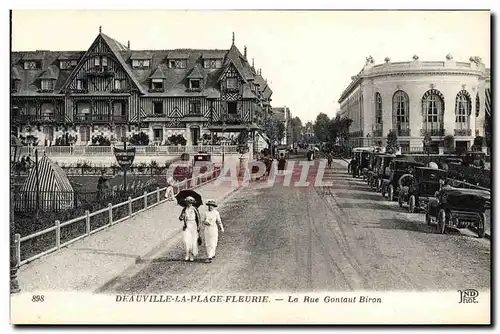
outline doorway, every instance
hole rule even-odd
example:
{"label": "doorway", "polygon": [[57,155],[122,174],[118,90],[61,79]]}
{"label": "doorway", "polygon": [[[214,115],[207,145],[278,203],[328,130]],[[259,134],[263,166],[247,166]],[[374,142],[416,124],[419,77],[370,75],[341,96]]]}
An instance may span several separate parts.
{"label": "doorway", "polygon": [[190,128],[191,132],[191,137],[192,145],[198,145],[198,142],[200,138],[200,128],[197,126]]}

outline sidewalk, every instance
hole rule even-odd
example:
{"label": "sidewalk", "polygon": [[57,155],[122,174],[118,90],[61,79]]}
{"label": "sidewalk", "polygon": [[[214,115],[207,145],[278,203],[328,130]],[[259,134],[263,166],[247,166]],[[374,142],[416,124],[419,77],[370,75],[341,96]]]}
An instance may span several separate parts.
{"label": "sidewalk", "polygon": [[[60,291],[94,291],[132,266],[141,258],[149,258],[178,239],[182,231],[182,226],[178,219],[181,207],[174,202],[164,202],[127,220],[72,244],[67,247],[36,260],[21,267],[18,273],[18,279],[22,292],[55,290]],[[228,182],[222,182],[216,185],[215,181],[194,189],[201,194],[204,200],[213,199],[220,203],[239,188]],[[201,206],[200,213],[206,212],[206,206]]]}

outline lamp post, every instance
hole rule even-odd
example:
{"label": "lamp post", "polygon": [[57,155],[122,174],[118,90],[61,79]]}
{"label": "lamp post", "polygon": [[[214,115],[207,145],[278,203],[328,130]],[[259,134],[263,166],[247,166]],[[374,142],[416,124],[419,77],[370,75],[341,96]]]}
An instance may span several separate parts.
{"label": "lamp post", "polygon": [[429,151],[431,143],[432,140],[430,135],[427,133],[424,138],[423,140],[423,144],[427,154],[427,165],[429,165],[430,161],[430,151]]}
{"label": "lamp post", "polygon": [[19,286],[17,279],[18,266],[16,252],[15,232],[14,213],[14,187],[15,165],[18,161],[20,156],[22,146],[23,146],[19,139],[15,136],[11,136],[11,171],[10,204],[10,208],[11,212],[10,217],[10,293],[13,294],[21,292]]}

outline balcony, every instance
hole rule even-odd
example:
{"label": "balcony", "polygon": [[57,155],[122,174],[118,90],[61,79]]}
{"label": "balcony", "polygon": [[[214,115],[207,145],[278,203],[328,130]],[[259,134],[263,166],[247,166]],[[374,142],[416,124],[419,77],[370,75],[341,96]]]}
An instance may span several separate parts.
{"label": "balcony", "polygon": [[445,132],[444,128],[439,128],[441,129],[421,129],[421,136],[426,136],[427,134],[431,136],[444,136]]}
{"label": "balcony", "polygon": [[382,137],[383,135],[382,130],[380,129],[378,130],[373,130],[373,137]]}
{"label": "balcony", "polygon": [[16,119],[21,122],[50,122],[63,121],[64,117],[60,116],[50,115],[13,115],[13,119]]}
{"label": "balcony", "polygon": [[457,136],[471,136],[472,134],[472,130],[470,129],[454,129],[454,135]]}
{"label": "balcony", "polygon": [[115,75],[115,73],[111,71],[104,67],[96,67],[89,69],[86,73],[87,76],[104,77],[114,77]]}
{"label": "balcony", "polygon": [[129,121],[127,116],[117,115],[111,116],[113,115],[99,115],[81,114],[77,114],[73,117],[75,122],[88,123],[100,123],[121,122],[125,122]]}

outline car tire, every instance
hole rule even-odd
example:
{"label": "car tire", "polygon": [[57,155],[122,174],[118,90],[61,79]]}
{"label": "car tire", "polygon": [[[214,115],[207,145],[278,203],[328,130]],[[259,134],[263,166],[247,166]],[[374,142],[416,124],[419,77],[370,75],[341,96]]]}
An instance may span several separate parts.
{"label": "car tire", "polygon": [[416,199],[414,195],[411,195],[408,201],[408,212],[410,213],[414,213],[415,211]]}
{"label": "car tire", "polygon": [[478,238],[484,238],[485,234],[485,214],[480,214],[480,219],[478,223],[477,230],[478,234]]}
{"label": "car tire", "polygon": [[394,201],[394,188],[392,184],[389,186],[388,197],[389,201]]}
{"label": "car tire", "polygon": [[449,218],[444,209],[441,209],[438,214],[437,221],[437,229],[439,234],[444,234],[446,229],[447,221]]}

